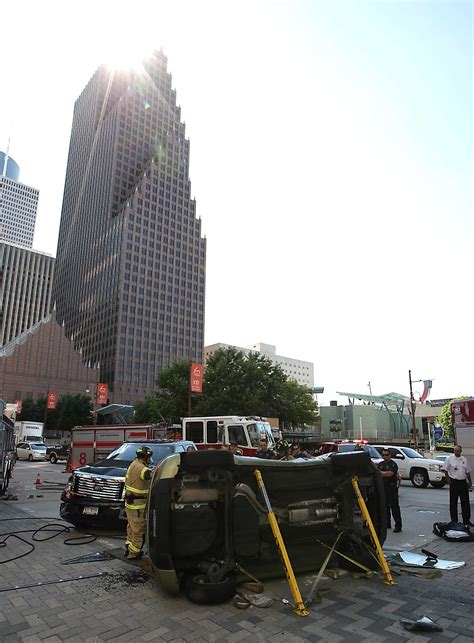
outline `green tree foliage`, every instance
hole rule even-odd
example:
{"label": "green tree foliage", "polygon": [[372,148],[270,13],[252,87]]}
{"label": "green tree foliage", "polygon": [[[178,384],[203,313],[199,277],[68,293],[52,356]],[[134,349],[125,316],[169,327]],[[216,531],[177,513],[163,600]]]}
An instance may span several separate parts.
{"label": "green tree foliage", "polygon": [[21,421],[44,422],[46,417],[45,429],[59,431],[66,431],[77,425],[87,425],[92,424],[93,420],[92,413],[92,403],[90,397],[84,394],[72,395],[67,394],[60,397],[57,403],[56,409],[46,411],[46,397],[42,397],[35,400],[28,398],[22,401],[22,411],[21,415],[17,415],[17,420]]}
{"label": "green tree foliage", "polygon": [[444,434],[445,438],[452,440],[454,439],[454,428],[452,423],[451,406],[452,402],[458,400],[466,399],[467,396],[460,396],[453,399],[442,407],[440,412],[438,416],[438,421],[444,430]]}
{"label": "green tree foliage", "polygon": [[16,420],[19,421],[44,422],[45,414],[46,399],[47,398],[43,397],[36,400],[31,398],[27,398],[22,401],[22,410],[21,414],[17,414]]}
{"label": "green tree foliage", "polygon": [[[307,388],[288,378],[279,365],[274,364],[269,358],[257,353],[245,354],[232,347],[217,351],[209,357],[205,370],[202,395],[192,394],[192,416],[234,415],[253,415],[279,418],[281,425],[286,428],[315,424],[319,418],[316,404]],[[157,379],[158,391],[144,400],[135,404],[135,422],[158,422],[163,420],[179,422],[181,418],[188,415],[188,395],[190,362],[186,360],[178,360],[160,373]]]}
{"label": "green tree foliage", "polygon": [[60,396],[55,410],[48,410],[46,428],[58,431],[66,431],[75,426],[90,425],[93,423],[93,407],[91,399],[88,395],[83,394],[67,395]]}
{"label": "green tree foliage", "polygon": [[190,363],[188,360],[177,360],[171,364],[168,368],[162,370],[158,376],[156,381],[158,388],[157,392],[146,397],[144,401],[135,403],[135,421],[144,423],[153,422],[160,422],[164,419],[173,422],[179,422],[180,418],[187,415]]}

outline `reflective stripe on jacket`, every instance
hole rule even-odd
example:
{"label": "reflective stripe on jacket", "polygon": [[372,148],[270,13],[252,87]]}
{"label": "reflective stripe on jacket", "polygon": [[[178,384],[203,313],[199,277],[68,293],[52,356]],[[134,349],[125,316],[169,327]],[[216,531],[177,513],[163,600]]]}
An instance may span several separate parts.
{"label": "reflective stripe on jacket", "polygon": [[137,510],[146,508],[146,502],[149,491],[151,477],[152,473],[149,467],[137,457],[130,465],[125,476],[125,508]]}

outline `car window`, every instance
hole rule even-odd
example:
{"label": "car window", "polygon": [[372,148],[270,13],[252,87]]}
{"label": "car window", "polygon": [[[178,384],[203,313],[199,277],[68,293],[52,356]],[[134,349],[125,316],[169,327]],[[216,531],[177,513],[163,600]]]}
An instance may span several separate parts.
{"label": "car window", "polygon": [[206,441],[208,444],[217,443],[217,421],[213,420],[209,420],[208,422],[207,420],[207,439]]}
{"label": "car window", "polygon": [[46,450],[46,448],[44,444],[32,444],[31,447],[35,450]]}
{"label": "car window", "polygon": [[186,438],[196,443],[203,443],[204,439],[204,425],[203,421],[192,421],[186,423]]}
{"label": "car window", "polygon": [[404,447],[402,447],[401,450],[407,457],[412,458],[422,458],[423,460],[423,455],[419,454],[416,450],[410,448]]}
{"label": "car window", "polygon": [[[137,449],[142,444],[132,443],[125,443],[106,456],[106,460],[115,460],[132,462],[135,458]],[[174,448],[172,444],[146,444],[153,452],[152,460],[155,465],[172,453]]]}
{"label": "car window", "polygon": [[348,452],[353,451],[356,449],[356,445],[354,444],[340,444],[338,447],[338,451],[341,452]]}
{"label": "car window", "polygon": [[363,445],[362,448],[365,452],[367,452],[372,459],[380,459],[380,455],[377,449],[370,445]]}
{"label": "car window", "polygon": [[393,458],[398,455],[400,456],[401,454],[403,460],[405,456],[404,455],[399,449],[396,449],[392,447],[388,447],[389,452],[390,451],[392,459]]}
{"label": "car window", "polygon": [[258,431],[257,424],[249,424],[247,427],[249,437],[251,445],[251,446],[259,448],[260,444],[260,432]]}
{"label": "car window", "polygon": [[242,425],[229,425],[228,427],[229,443],[235,442],[239,445],[246,445],[246,440],[244,430]]}

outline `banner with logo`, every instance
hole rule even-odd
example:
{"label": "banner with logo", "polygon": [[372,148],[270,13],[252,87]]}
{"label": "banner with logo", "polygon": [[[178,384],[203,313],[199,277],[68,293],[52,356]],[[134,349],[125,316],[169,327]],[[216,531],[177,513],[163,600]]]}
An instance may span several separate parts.
{"label": "banner with logo", "polygon": [[22,400],[15,400],[15,403],[17,407],[17,414],[21,414],[22,410]]}
{"label": "banner with logo", "polygon": [[98,405],[102,405],[107,404],[108,396],[108,385],[105,383],[98,383],[97,386],[97,403]]}
{"label": "banner with logo", "polygon": [[197,393],[202,393],[203,368],[202,364],[191,364],[190,375],[190,391]]}
{"label": "banner with logo", "polygon": [[49,410],[53,410],[56,408],[57,402],[57,393],[55,392],[48,392],[47,399],[47,409]]}

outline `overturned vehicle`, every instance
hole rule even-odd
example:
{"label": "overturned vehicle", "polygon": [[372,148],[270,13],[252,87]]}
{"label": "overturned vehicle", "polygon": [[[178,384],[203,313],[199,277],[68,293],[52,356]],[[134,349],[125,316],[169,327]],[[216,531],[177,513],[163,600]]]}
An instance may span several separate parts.
{"label": "overturned vehicle", "polygon": [[[278,461],[236,456],[228,451],[198,451],[168,456],[160,465],[152,479],[148,506],[147,539],[151,571],[165,591],[176,594],[183,589],[190,600],[199,603],[223,602],[233,596],[243,570],[261,580],[284,575],[279,553],[255,475],[256,468],[260,471],[290,559],[295,572],[309,572],[319,569],[329,550],[339,536],[338,551],[372,569],[377,567],[374,544],[358,504],[352,481],[355,475],[381,544],[385,541],[387,521],[382,480],[366,452],[332,454],[311,460]],[[340,566],[351,564],[341,556]]]}

